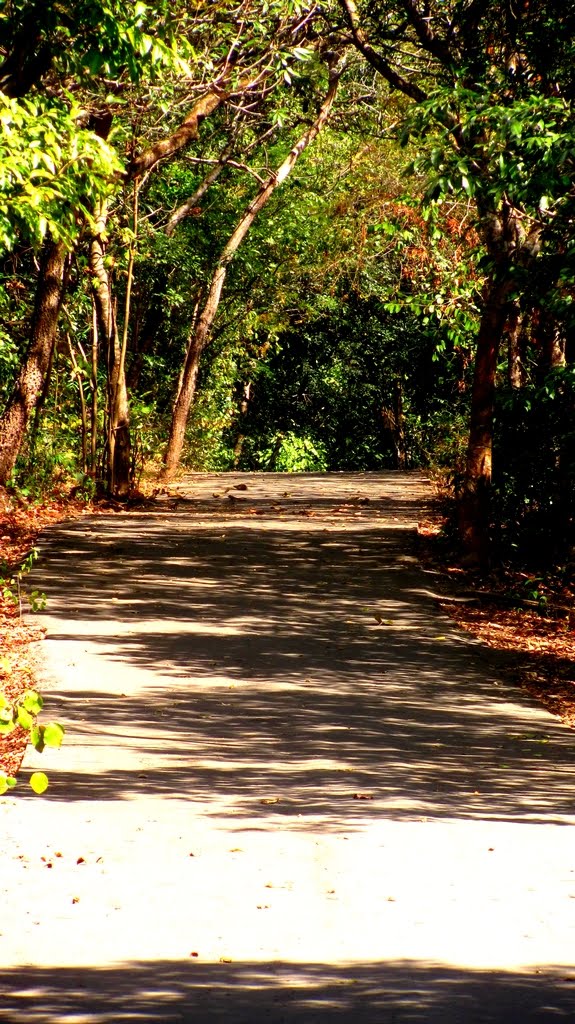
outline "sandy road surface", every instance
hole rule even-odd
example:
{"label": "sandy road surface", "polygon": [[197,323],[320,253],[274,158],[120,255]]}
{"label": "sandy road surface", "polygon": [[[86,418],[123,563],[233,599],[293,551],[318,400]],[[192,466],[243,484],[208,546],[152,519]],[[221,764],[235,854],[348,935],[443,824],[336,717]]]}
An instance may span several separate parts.
{"label": "sandy road surface", "polygon": [[492,655],[460,632],[436,607],[433,575],[417,567],[412,531],[430,493],[418,473],[323,476],[188,476],[150,511],[85,520],[49,531],[42,544],[41,585],[48,592],[46,662],[48,714],[65,722],[68,736],[61,751],[28,756],[26,770],[47,769],[52,782],[46,799],[33,798],[21,783],[17,796],[1,799],[0,1021],[41,1024],[130,1021],[271,1024],[468,1024],[575,1021],[575,865],[573,733],[502,681]]}

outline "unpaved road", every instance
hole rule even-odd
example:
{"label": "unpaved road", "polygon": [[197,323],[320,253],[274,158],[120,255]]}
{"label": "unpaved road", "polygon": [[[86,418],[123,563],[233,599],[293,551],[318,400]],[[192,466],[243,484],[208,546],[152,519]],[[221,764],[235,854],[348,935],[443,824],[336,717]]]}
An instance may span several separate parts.
{"label": "unpaved road", "polygon": [[314,476],[190,476],[149,511],[80,521],[49,531],[42,544],[41,585],[48,593],[46,658],[47,712],[68,726],[63,749],[27,757],[27,772],[42,767],[52,778],[46,798],[34,798],[21,780],[17,794],[0,800],[3,832],[0,919],[0,1021],[36,1024],[115,1024],[120,1021],[222,1024],[511,1024],[575,1020],[575,875],[573,733],[502,680],[493,654],[459,631],[436,607],[433,575],[416,565],[413,529],[430,493],[418,473]]}

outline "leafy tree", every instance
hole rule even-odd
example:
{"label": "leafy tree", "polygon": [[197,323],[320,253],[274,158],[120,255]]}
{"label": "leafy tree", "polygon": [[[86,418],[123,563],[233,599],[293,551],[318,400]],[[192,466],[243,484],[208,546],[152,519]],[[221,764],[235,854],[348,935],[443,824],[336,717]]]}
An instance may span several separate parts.
{"label": "leafy tree", "polygon": [[66,7],[56,3],[9,3],[0,14],[1,45],[0,93],[0,238],[6,248],[43,245],[31,322],[30,341],[11,397],[0,421],[0,485],[8,482],[31,415],[44,389],[57,338],[57,324],[66,287],[68,252],[99,204],[110,193],[122,166],[118,155],[105,141],[101,122],[109,122],[109,114],[101,109],[107,75],[139,81],[147,68],[166,62],[184,66],[175,45],[177,38],[167,5],[138,3],[127,13],[119,5],[80,0]]}
{"label": "leafy tree", "polygon": [[[439,2],[422,4],[416,0],[389,0],[375,7],[358,5],[352,0],[341,0],[341,7],[356,47],[389,85],[409,98],[416,109],[404,122],[403,141],[411,135],[422,147],[413,167],[428,178],[428,203],[438,205],[454,198],[467,199],[484,252],[483,270],[485,277],[477,344],[465,481],[461,504],[461,536],[471,559],[487,558],[496,372],[502,337],[515,300],[523,295],[536,266],[552,251],[568,251],[571,195],[571,136],[573,88],[573,33],[575,6],[548,0],[515,3]],[[555,289],[566,264],[557,260],[555,280],[549,282],[548,295]]]}
{"label": "leafy tree", "polygon": [[321,130],[328,118],[335,98],[343,66],[337,61],[330,61],[328,86],[317,116],[295,142],[279,165],[261,183],[260,187],[241,215],[219,256],[211,278],[203,306],[192,329],[179,389],[176,399],[165,459],[164,479],[169,479],[178,465],[183,445],[185,428],[190,407],[195,391],[200,358],[209,338],[219,305],[222,290],[228,267],[259,213],[267,204],[275,191],[289,175],[301,155]]}

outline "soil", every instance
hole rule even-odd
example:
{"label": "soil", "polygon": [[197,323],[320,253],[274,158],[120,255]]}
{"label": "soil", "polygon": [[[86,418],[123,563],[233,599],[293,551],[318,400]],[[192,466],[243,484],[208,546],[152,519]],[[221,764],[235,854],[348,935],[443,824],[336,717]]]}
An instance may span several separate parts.
{"label": "soil", "polygon": [[[445,547],[437,543],[446,520],[439,508],[427,520],[419,524],[422,558],[440,574],[446,598],[441,606],[459,625],[489,647],[514,654],[506,669],[509,679],[519,684],[549,711],[571,728],[575,727],[575,586],[549,573],[546,579],[518,569],[504,568],[484,575],[464,569],[446,554]],[[537,599],[524,596],[526,592],[535,594]]]}

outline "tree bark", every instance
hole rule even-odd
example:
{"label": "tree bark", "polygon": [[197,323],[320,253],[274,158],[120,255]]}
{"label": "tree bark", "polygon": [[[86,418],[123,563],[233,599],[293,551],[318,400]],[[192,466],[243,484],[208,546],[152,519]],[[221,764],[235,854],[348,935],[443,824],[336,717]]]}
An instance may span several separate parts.
{"label": "tree bark", "polygon": [[214,83],[204,95],[198,99],[181,124],[170,136],[159,141],[134,159],[128,169],[127,176],[131,179],[143,176],[161,160],[172,157],[192,141],[198,138],[200,124],[232,96],[245,93],[257,80],[257,76],[253,76],[237,83],[236,88],[230,89],[226,80],[222,78],[218,83]]}
{"label": "tree bark", "polygon": [[508,300],[512,282],[508,276],[497,276],[486,285],[483,311],[478,334],[471,402],[468,445],[464,483],[459,503],[459,520],[460,536],[467,561],[471,564],[485,564],[489,554],[489,538],[490,498],[492,474],[493,431],[497,362],[504,330],[509,310]]}
{"label": "tree bark", "polygon": [[524,318],[520,311],[519,304],[515,301],[510,304],[509,314],[506,331],[507,335],[508,381],[510,388],[516,390],[521,388],[526,384],[525,365],[525,331]]}
{"label": "tree bark", "polygon": [[180,389],[173,410],[170,431],[161,478],[164,482],[170,480],[178,467],[184,442],[186,424],[195,392],[201,355],[209,340],[211,331],[217,312],[228,267],[259,212],[266,204],[275,190],[283,183],[295,165],[299,157],[322,129],[328,118],[335,99],[342,70],[331,67],[328,89],[317,118],[296,143],[278,169],[269,176],[243,214],[223,249],[212,277],[205,304],[192,334]]}
{"label": "tree bark", "polygon": [[406,466],[405,423],[403,400],[403,389],[400,379],[395,379],[393,387],[394,409],[395,426],[394,441],[396,460],[396,465],[399,470],[405,470]]}
{"label": "tree bark", "polygon": [[234,460],[233,465],[235,470],[238,467],[241,457],[246,435],[243,432],[243,426],[247,417],[252,399],[252,382],[247,382],[242,385],[237,424],[237,433],[233,451],[234,455]]}
{"label": "tree bark", "polygon": [[73,375],[76,379],[78,387],[81,417],[81,436],[82,458],[82,469],[84,476],[87,472],[87,449],[88,419],[87,406],[84,391],[84,384],[83,375],[78,363],[70,334],[68,332],[66,337],[69,355],[72,366]]}
{"label": "tree bark", "polygon": [[90,246],[90,265],[94,282],[93,287],[95,307],[100,335],[105,341],[107,356],[108,386],[108,438],[107,481],[109,494],[121,499],[128,497],[131,487],[131,447],[128,397],[125,372],[125,362],[122,356],[123,346],[120,340],[112,297],[112,286],[105,264],[105,234],[107,219],[107,208],[103,203],[96,217],[96,230]]}
{"label": "tree bark", "polygon": [[545,310],[540,310],[534,339],[538,354],[539,369],[542,376],[551,370],[566,366],[566,338],[561,326],[552,314]]}
{"label": "tree bark", "polygon": [[203,348],[201,340],[197,333],[193,333],[190,338],[183,372],[173,409],[168,442],[164,459],[164,465],[161,475],[162,481],[168,481],[172,478],[178,467],[185,439],[185,434],[189,412],[195,394],[201,356]]}
{"label": "tree bark", "polygon": [[57,336],[57,324],[63,297],[66,250],[63,244],[49,241],[44,248],[37,286],[29,349],[21,369],[12,395],[0,420],[0,486],[5,486],[11,474],[25,437],[28,424],[44,386]]}

